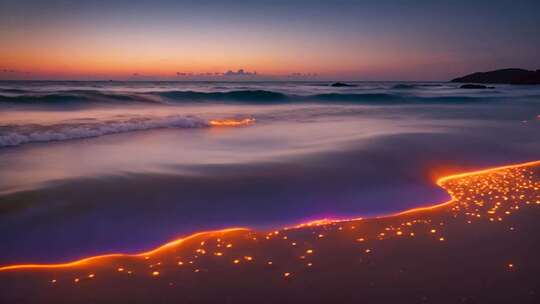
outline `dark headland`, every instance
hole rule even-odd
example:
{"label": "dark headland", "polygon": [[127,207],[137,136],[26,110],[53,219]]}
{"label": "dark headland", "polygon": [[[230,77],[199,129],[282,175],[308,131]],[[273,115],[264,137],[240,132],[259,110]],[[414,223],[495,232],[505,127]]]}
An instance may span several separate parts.
{"label": "dark headland", "polygon": [[477,83],[500,84],[519,84],[523,85],[532,84],[540,84],[540,70],[532,71],[523,69],[513,68],[507,69],[501,69],[492,71],[484,72],[478,72],[474,73],[461,77],[451,80],[451,82],[464,83]]}

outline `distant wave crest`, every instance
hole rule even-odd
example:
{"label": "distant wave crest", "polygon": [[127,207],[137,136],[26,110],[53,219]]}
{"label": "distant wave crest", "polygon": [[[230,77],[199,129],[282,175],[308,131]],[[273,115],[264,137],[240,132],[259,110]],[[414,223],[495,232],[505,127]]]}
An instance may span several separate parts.
{"label": "distant wave crest", "polygon": [[226,102],[226,101],[257,104],[258,103],[281,102],[358,102],[371,102],[396,100],[402,98],[396,95],[381,93],[326,93],[310,95],[288,95],[283,93],[263,90],[241,90],[240,91],[216,92],[175,91],[152,93],[176,101],[207,101]]}
{"label": "distant wave crest", "polygon": [[207,122],[199,118],[182,116],[168,116],[166,117],[140,117],[123,120],[113,120],[97,122],[75,122],[52,125],[14,125],[0,126],[0,147],[15,146],[30,143],[57,141],[95,137],[110,134],[161,128],[201,128],[209,126]]}
{"label": "distant wave crest", "polygon": [[163,97],[175,100],[196,101],[230,101],[261,102],[284,101],[290,100],[288,96],[282,93],[262,90],[238,90],[240,91],[217,92],[208,92],[186,91],[173,91],[150,93],[152,94],[156,94]]}
{"label": "distant wave crest", "polygon": [[108,104],[138,102],[146,102],[149,101],[135,94],[102,92],[95,90],[71,90],[67,91],[62,91],[51,93],[41,93],[33,92],[27,93],[7,92],[18,94],[16,95],[0,95],[0,103],[23,105],[57,105],[59,106],[73,104],[90,104],[101,103]]}
{"label": "distant wave crest", "polygon": [[[318,103],[345,103],[382,105],[397,104],[436,103],[453,103],[492,100],[496,99],[492,97],[479,96],[475,97],[469,96],[450,95],[434,97],[425,97],[402,93],[379,93],[367,92],[363,93],[333,92],[308,95],[299,95],[263,90],[240,90],[221,92],[175,91],[159,91],[138,93],[128,92],[104,92],[88,90],[74,91],[72,90],[40,95],[36,94],[0,95],[0,104],[25,105],[33,105],[58,107],[102,105],[154,103],[161,104],[205,103],[231,103],[254,104],[314,102]],[[414,87],[413,85],[395,85],[396,89],[407,90]]]}

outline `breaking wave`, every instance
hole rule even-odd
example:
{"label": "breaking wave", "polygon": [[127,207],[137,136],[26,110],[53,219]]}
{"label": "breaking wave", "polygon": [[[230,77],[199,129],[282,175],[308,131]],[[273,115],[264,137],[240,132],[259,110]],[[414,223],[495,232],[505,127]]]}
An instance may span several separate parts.
{"label": "breaking wave", "polygon": [[37,124],[25,125],[12,125],[0,126],[0,147],[16,146],[28,143],[32,143],[58,141],[96,137],[104,135],[136,131],[161,128],[202,128],[210,126],[207,122],[199,118],[194,117],[176,116],[158,117],[139,117],[121,120],[112,120],[96,122],[73,122],[50,125],[41,125]]}
{"label": "breaking wave", "polygon": [[287,101],[291,98],[283,93],[261,90],[238,90],[240,91],[218,92],[207,92],[185,91],[174,91],[151,93],[149,94],[156,94],[160,96],[174,100],[197,101],[226,101],[249,102],[266,102]]}

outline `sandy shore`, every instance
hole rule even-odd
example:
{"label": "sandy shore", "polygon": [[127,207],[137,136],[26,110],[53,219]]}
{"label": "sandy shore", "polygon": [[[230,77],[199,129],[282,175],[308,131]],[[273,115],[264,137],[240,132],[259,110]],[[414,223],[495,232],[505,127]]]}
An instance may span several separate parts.
{"label": "sandy shore", "polygon": [[55,265],[19,265],[0,268],[0,302],[5,303],[294,303],[302,302],[321,303],[536,303],[540,300],[540,261],[537,257],[540,249],[540,162],[525,164],[448,177],[439,180],[439,185],[448,191],[452,198],[449,202],[381,218],[315,222],[276,231],[254,231],[242,228],[200,233],[165,245],[152,251],[135,255],[115,254]]}

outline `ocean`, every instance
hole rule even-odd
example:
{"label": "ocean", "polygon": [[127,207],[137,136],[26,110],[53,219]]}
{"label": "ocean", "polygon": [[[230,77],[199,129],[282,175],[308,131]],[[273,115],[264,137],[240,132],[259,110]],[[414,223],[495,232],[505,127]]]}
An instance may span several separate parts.
{"label": "ocean", "polygon": [[[0,88],[0,264],[65,261],[95,254],[114,252],[137,252],[155,247],[169,240],[202,230],[231,227],[267,228],[289,226],[310,220],[379,216],[447,200],[449,196],[435,184],[437,178],[448,174],[499,165],[540,159],[540,86],[497,85],[491,89],[461,89],[459,84],[442,82],[350,82],[351,87],[331,87],[328,82],[93,82],[2,81]],[[242,122],[236,125],[219,125],[225,120]]]}

